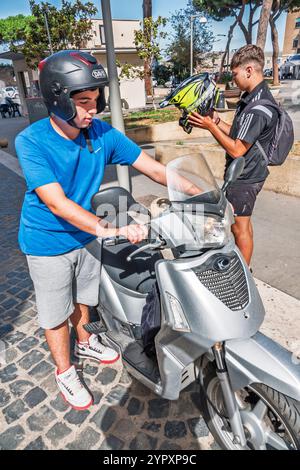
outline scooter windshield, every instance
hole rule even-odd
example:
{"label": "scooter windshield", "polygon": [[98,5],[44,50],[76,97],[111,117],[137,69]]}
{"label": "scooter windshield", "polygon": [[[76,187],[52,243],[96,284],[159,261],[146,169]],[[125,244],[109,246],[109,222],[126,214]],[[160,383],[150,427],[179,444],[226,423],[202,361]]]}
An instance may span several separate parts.
{"label": "scooter windshield", "polygon": [[203,155],[201,153],[196,155],[188,155],[177,158],[168,163],[166,169],[167,183],[169,196],[169,200],[173,203],[179,203],[192,204],[196,203],[205,204],[218,204],[221,196],[221,192],[211,171]]}

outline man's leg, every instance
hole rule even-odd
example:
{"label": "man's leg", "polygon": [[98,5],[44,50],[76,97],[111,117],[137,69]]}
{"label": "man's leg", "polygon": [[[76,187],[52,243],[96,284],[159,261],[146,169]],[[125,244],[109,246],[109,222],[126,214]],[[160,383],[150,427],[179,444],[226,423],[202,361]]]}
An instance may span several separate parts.
{"label": "man's leg", "polygon": [[69,332],[68,321],[65,321],[64,323],[55,328],[51,329],[46,329],[45,334],[48,345],[53,358],[59,372],[63,372],[71,367],[70,358],[70,343]]}
{"label": "man's leg", "polygon": [[253,253],[253,230],[251,222],[251,216],[235,216],[235,223],[232,227],[232,231],[234,235],[236,244],[240,250],[244,258],[248,265],[250,265],[251,258]]}
{"label": "man's leg", "polygon": [[87,342],[90,336],[90,334],[84,330],[83,325],[89,323],[89,309],[87,305],[80,304],[76,303],[78,304],[75,304],[75,309],[73,313],[70,317],[70,319],[75,330],[77,338],[79,342]]}

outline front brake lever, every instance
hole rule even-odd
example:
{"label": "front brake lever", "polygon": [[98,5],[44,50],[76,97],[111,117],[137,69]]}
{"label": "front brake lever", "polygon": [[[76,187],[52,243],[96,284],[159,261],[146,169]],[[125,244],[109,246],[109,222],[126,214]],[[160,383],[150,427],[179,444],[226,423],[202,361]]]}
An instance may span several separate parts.
{"label": "front brake lever", "polygon": [[145,251],[149,249],[156,249],[160,248],[165,245],[165,241],[159,238],[157,238],[154,243],[149,243],[139,248],[132,253],[126,258],[127,262],[131,262],[133,257],[140,253]]}

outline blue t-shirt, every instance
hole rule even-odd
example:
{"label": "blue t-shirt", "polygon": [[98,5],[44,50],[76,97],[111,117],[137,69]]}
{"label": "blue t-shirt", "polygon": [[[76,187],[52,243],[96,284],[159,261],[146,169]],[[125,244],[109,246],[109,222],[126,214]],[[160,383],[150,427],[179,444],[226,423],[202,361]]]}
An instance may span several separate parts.
{"label": "blue t-shirt", "polygon": [[84,246],[96,237],[80,230],[63,219],[53,214],[37,195],[34,189],[50,183],[59,183],[64,191],[66,197],[75,202],[85,209],[91,212],[91,198],[99,190],[104,174],[105,166],[111,164],[131,165],[139,157],[141,150],[136,144],[108,124],[98,119],[93,119],[89,134],[94,152],[90,153],[82,133],[74,140],[67,140],[56,132],[50,123],[50,119],[46,118],[34,123],[19,134],[15,142],[17,153],[27,184],[27,188],[21,214],[19,233],[19,242],[21,249],[25,254],[41,256],[52,256],[66,253]]}

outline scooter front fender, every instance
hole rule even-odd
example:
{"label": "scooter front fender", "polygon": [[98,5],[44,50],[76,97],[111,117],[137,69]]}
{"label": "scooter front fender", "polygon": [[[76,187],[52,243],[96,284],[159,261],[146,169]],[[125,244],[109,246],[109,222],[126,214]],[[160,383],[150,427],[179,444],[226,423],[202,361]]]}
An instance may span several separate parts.
{"label": "scooter front fender", "polygon": [[225,343],[226,354],[225,354],[228,371],[233,390],[236,391],[254,383],[262,383],[281,393],[282,393],[300,402],[300,365],[295,363],[290,352],[266,336],[259,332],[249,339],[237,340],[230,340]]}

